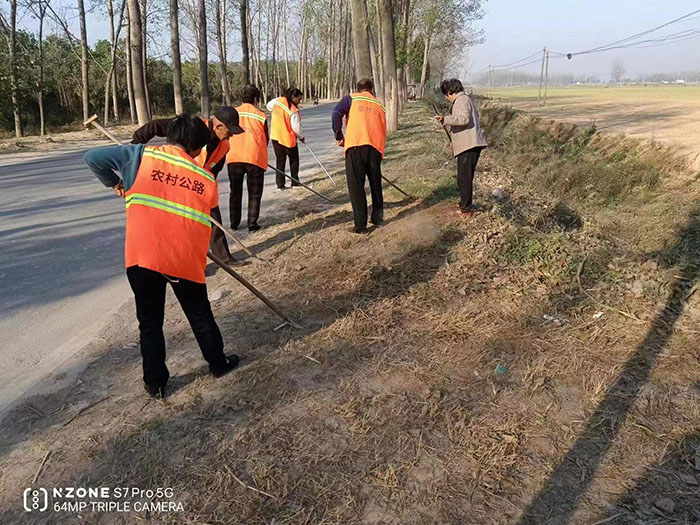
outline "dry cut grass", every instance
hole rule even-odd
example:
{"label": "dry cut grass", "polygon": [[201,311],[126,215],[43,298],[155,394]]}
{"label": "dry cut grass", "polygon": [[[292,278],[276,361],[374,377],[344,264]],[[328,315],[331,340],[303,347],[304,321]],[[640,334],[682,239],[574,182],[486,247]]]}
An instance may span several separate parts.
{"label": "dry cut grass", "polygon": [[[640,215],[636,228],[622,224],[639,208],[640,191],[665,211],[683,172],[681,165],[657,175],[654,184],[626,182],[612,200],[599,194],[580,199],[577,188],[543,190],[543,176],[535,174],[551,129],[495,108],[484,108],[484,120],[494,145],[482,158],[477,199],[482,211],[467,222],[455,214],[453,165],[442,153],[444,136],[440,130],[426,131],[427,109],[418,102],[405,109],[401,130],[391,137],[384,174],[421,198],[412,202],[387,189],[386,225],[363,237],[349,234],[349,205],[327,206],[297,194],[293,218],[252,236],[254,249],[275,263],[244,266],[241,271],[304,326],[273,331],[277,319],[236,285],[218,274],[209,285],[223,292],[214,309],[228,344],[243,356],[242,368],[217,382],[204,374],[194,340],[175,305],[168,309],[169,357],[175,390],[165,402],[147,401],[139,390],[139,355],[133,346],[135,326],[98,353],[78,384],[52,396],[31,400],[4,421],[0,452],[0,523],[66,523],[62,514],[34,516],[21,513],[21,488],[30,483],[48,450],[52,453],[41,473],[39,485],[171,486],[186,512],[151,516],[154,523],[347,524],[461,524],[596,523],[687,523],[697,518],[698,488],[689,483],[700,460],[698,384],[700,300],[692,291],[697,275],[699,219],[688,208],[678,207],[669,226]],[[81,523],[138,523],[146,515],[85,515],[74,520]],[[653,506],[660,498],[672,498],[675,509],[667,513]],[[575,158],[587,162],[586,148],[605,148],[590,139]],[[488,195],[498,185],[509,197],[496,203]],[[565,168],[567,149],[547,152]],[[652,242],[650,232],[668,232],[674,232]],[[565,141],[574,143],[583,131],[575,131]],[[633,240],[646,231],[644,248]]]}

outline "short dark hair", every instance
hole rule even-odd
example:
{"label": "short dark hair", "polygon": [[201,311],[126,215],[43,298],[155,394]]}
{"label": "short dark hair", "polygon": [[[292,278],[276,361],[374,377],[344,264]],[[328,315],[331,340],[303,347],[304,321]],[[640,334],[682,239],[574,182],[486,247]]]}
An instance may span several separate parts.
{"label": "short dark hair", "polygon": [[357,91],[368,91],[372,92],[374,88],[373,80],[366,78],[359,80],[357,84]]}
{"label": "short dark hair", "polygon": [[441,81],[440,89],[444,95],[453,94],[465,91],[461,82],[461,81],[455,78],[450,79]]}
{"label": "short dark hair", "polygon": [[243,103],[254,104],[256,100],[259,100],[261,96],[260,90],[256,86],[252,84],[248,84],[243,88],[241,97]]}
{"label": "short dark hair", "polygon": [[288,88],[284,93],[284,97],[290,102],[293,97],[303,97],[303,95],[302,91],[297,88]]}
{"label": "short dark hair", "polygon": [[173,119],[168,126],[167,133],[167,143],[180,146],[188,152],[192,152],[202,148],[207,144],[211,136],[211,132],[207,126],[200,118],[187,114],[182,114]]}

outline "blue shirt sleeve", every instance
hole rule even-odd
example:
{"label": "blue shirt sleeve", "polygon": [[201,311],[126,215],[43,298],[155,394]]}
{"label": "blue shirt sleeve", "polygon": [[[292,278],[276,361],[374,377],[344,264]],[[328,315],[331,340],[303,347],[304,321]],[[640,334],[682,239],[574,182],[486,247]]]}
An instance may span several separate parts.
{"label": "blue shirt sleeve", "polygon": [[90,149],[85,153],[84,158],[85,162],[101,183],[108,187],[114,187],[122,180],[124,187],[127,192],[134,183],[142,157],[145,145],[140,144],[138,145],[110,146]]}
{"label": "blue shirt sleeve", "polygon": [[332,114],[332,128],[334,132],[336,140],[341,140],[344,138],[343,131],[343,118],[349,114],[352,101],[351,95],[345,95],[338,103],[335,107]]}

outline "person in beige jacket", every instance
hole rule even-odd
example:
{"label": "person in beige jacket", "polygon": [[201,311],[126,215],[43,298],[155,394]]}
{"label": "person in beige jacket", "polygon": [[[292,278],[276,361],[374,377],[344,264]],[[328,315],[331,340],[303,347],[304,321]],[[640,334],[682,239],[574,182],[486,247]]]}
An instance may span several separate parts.
{"label": "person in beige jacket", "polygon": [[449,79],[442,82],[440,87],[442,92],[451,103],[450,114],[445,116],[439,115],[435,117],[449,132],[453,153],[457,160],[457,180],[460,196],[459,213],[464,216],[470,216],[474,213],[472,209],[473,189],[473,179],[475,171],[481,152],[487,145],[480,123],[477,107],[465,93],[461,82],[457,79]]}

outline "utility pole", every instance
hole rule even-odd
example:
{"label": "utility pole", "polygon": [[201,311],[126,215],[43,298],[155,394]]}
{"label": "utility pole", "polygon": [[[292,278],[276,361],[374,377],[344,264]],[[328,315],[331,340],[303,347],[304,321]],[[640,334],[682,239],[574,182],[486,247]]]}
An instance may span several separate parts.
{"label": "utility pole", "polygon": [[547,50],[545,45],[543,50],[540,81],[538,96],[538,106],[541,105],[542,94],[544,78],[545,63]]}
{"label": "utility pole", "polygon": [[543,102],[543,106],[546,106],[547,99],[548,77],[549,52],[547,52],[546,55],[545,68],[544,93]]}
{"label": "utility pole", "polygon": [[487,95],[490,99],[491,96],[492,90],[493,77],[492,76],[492,69],[491,65],[488,66],[487,83]]}

